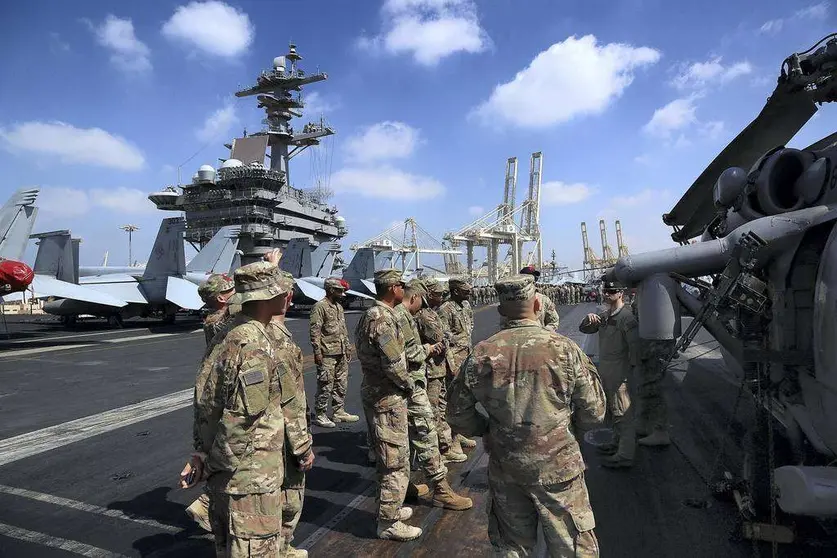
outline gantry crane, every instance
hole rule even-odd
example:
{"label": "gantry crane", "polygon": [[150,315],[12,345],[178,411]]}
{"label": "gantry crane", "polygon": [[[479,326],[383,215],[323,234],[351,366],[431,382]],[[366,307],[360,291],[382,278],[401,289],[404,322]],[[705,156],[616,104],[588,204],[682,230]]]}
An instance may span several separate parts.
{"label": "gantry crane", "polygon": [[617,239],[617,243],[618,257],[622,258],[621,257],[629,255],[628,247],[623,241],[622,230],[620,221],[616,219],[615,226]]}
{"label": "gantry crane", "polygon": [[601,260],[595,253],[589,243],[587,231],[586,222],[581,222],[581,229],[584,253],[583,270],[584,278],[585,282],[591,282],[596,276],[598,271],[601,267]]}

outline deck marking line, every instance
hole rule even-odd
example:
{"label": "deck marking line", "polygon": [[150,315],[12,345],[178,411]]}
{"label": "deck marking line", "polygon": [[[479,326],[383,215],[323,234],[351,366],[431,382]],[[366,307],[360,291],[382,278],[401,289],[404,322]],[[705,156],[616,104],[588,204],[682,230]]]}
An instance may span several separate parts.
{"label": "deck marking line", "polygon": [[38,532],[32,531],[2,523],[0,523],[0,536],[5,536],[23,541],[63,550],[69,552],[90,558],[127,558],[126,556],[80,542],[53,536]]}
{"label": "deck marking line", "polygon": [[66,345],[13,350],[12,351],[0,352],[0,359],[12,357],[52,352],[113,344],[116,344],[153,338],[171,337],[183,335],[189,335],[203,330],[196,330],[196,331],[185,333],[162,333],[150,334],[114,339],[108,339],[93,343],[85,343],[73,345]]}
{"label": "deck marking line", "polygon": [[180,532],[180,528],[158,522],[154,520],[132,517],[116,509],[111,509],[75,500],[15,487],[0,485],[0,493],[17,496],[64,507],[117,519],[130,521],[141,524],[161,530],[172,532]]}

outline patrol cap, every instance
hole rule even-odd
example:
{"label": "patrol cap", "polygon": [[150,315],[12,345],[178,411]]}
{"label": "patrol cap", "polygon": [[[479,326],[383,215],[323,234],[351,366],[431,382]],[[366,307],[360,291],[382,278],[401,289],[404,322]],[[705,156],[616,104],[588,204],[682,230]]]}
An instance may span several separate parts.
{"label": "patrol cap", "polygon": [[455,289],[470,290],[472,287],[468,278],[466,277],[453,277],[449,279],[449,289],[451,290]]}
{"label": "patrol cap", "polygon": [[498,298],[501,303],[506,302],[519,302],[526,301],[534,297],[536,293],[533,276],[528,274],[509,275],[499,280],[495,284]]}
{"label": "patrol cap", "polygon": [[293,291],[294,281],[291,275],[282,271],[275,265],[263,261],[249,264],[241,267],[234,272],[234,278],[236,294],[232,303],[241,304],[252,301],[268,300]]}
{"label": "patrol cap", "polygon": [[325,279],[324,285],[325,289],[344,290],[342,291],[348,290],[348,284],[345,280],[333,277]]}
{"label": "patrol cap", "polygon": [[400,284],[404,285],[402,274],[396,269],[382,269],[374,272],[374,283],[377,285],[385,286],[387,287]]}
{"label": "patrol cap", "polygon": [[540,277],[540,271],[537,270],[534,266],[530,265],[529,265],[520,270],[520,274],[526,274],[534,276],[536,279]]}
{"label": "patrol cap", "polygon": [[225,274],[212,274],[198,287],[198,294],[203,301],[207,301],[221,293],[233,290],[235,288],[235,284],[232,278]]}
{"label": "patrol cap", "polygon": [[434,278],[429,278],[424,280],[424,286],[428,293],[429,294],[442,294],[447,291],[447,287],[445,283]]}

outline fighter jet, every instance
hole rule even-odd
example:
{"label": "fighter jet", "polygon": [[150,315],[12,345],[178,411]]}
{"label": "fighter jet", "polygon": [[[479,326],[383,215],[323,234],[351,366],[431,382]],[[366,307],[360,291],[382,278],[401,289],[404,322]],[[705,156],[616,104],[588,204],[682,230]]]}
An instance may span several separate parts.
{"label": "fighter jet", "polygon": [[[308,301],[317,302],[326,296],[324,286],[325,280],[332,274],[335,255],[341,250],[338,243],[322,243],[313,251],[307,238],[296,238],[289,241],[280,260],[280,268],[289,273],[295,278],[295,299],[304,303]],[[364,293],[348,289],[346,295],[369,299],[374,297]]]}
{"label": "fighter jet", "polygon": [[374,297],[376,293],[373,279],[375,271],[392,267],[392,262],[394,257],[394,253],[390,251],[382,251],[376,256],[373,248],[360,248],[356,252],[349,264],[343,272],[342,278],[347,281],[354,292],[361,293]]}
{"label": "fighter jet", "polygon": [[6,294],[24,291],[30,284],[33,278],[33,270],[20,261],[26,248],[27,242],[37,215],[37,208],[34,204],[38,194],[39,189],[21,189],[14,193],[0,210],[0,294]]}
{"label": "fighter jet", "polygon": [[[167,322],[173,322],[178,309],[198,310],[204,305],[197,293],[197,285],[213,272],[228,272],[234,258],[238,240],[233,227],[223,228],[192,261],[188,270],[185,261],[183,234],[186,222],[181,218],[169,218],[162,221],[148,264],[145,268],[132,268],[132,273],[121,274],[117,273],[79,278],[79,286],[63,281],[51,287],[66,289],[68,285],[83,290],[85,295],[90,292],[103,296],[109,302],[93,302],[87,299],[74,296],[65,296],[60,300],[46,302],[44,312],[61,316],[67,325],[72,325],[79,315],[84,314],[106,317],[112,325],[120,326],[125,318],[162,314]],[[62,296],[53,288],[36,291],[41,296]],[[72,260],[73,255],[68,255],[66,244],[61,257]],[[64,271],[64,279],[69,278]]]}

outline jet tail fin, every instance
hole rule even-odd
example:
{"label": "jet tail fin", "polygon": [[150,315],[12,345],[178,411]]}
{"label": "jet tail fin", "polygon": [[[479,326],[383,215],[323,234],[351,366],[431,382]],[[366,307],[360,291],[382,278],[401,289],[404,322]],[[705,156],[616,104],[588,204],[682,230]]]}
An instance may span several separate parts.
{"label": "jet tail fin", "polygon": [[185,220],[180,217],[162,219],[162,221],[155,242],[143,275],[143,279],[151,279],[163,275],[184,275],[186,270],[183,233],[185,229]]}
{"label": "jet tail fin", "polygon": [[14,260],[19,260],[23,257],[37,214],[38,208],[34,205],[39,191],[36,187],[31,189],[22,189],[15,192],[0,209],[0,258]]}
{"label": "jet tail fin", "polygon": [[357,279],[359,280],[372,278],[375,270],[375,255],[372,248],[362,248],[357,250],[354,256],[345,270],[343,274],[343,278],[350,281]]}
{"label": "jet tail fin", "polygon": [[220,229],[212,238],[194,257],[186,268],[186,272],[224,273],[228,273],[233,262],[238,245],[241,226],[227,226]]}
{"label": "jet tail fin", "polygon": [[78,243],[72,240],[69,230],[60,230],[36,234],[29,237],[37,240],[38,246],[33,270],[36,274],[54,278],[69,283],[77,283],[77,251]]}
{"label": "jet tail fin", "polygon": [[311,254],[311,259],[312,275],[325,278],[329,277],[332,274],[335,255],[340,252],[340,244],[333,242],[322,242]]}
{"label": "jet tail fin", "polygon": [[312,253],[309,240],[306,238],[294,238],[289,240],[283,252],[279,265],[281,270],[291,274],[294,278],[307,277],[312,275],[311,263],[312,257]]}
{"label": "jet tail fin", "polygon": [[[391,251],[382,251],[375,257],[374,264],[374,270],[378,270],[391,268],[394,260],[395,253]],[[368,277],[372,277],[371,273]]]}

